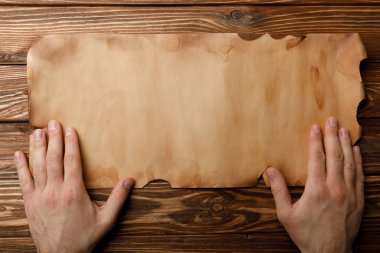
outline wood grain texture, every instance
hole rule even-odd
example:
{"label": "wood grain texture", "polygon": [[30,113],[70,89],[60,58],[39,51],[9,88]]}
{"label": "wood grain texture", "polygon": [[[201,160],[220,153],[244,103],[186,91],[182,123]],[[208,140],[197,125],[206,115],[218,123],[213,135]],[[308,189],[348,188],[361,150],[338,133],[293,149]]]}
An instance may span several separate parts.
{"label": "wood grain texture", "polygon": [[[105,244],[99,246],[96,252],[100,250],[104,250],[108,252],[153,252],[157,253],[186,252],[240,252],[271,253],[275,252],[282,253],[290,253],[299,252],[289,238],[285,233],[270,233],[266,234],[235,234],[213,235],[171,235],[149,236],[127,236],[109,237]],[[380,232],[360,233],[354,244],[354,252],[378,253],[378,241],[380,237]],[[14,249],[22,247],[23,251],[32,252],[36,252],[33,242],[30,237],[18,237],[14,238],[0,238],[0,246],[3,252],[14,252]]]}
{"label": "wood grain texture", "polygon": [[[258,233],[258,232],[273,233],[285,232],[283,228],[277,219],[273,197],[269,189],[262,182],[256,187],[252,188],[226,189],[171,189],[168,184],[158,184],[156,188],[138,189],[134,190],[121,215],[115,229],[115,234],[120,236],[133,235],[193,234]],[[9,181],[0,185],[0,237],[25,237],[30,235],[25,215],[22,197],[17,180]],[[380,205],[380,198],[378,189],[380,185],[380,177],[367,177],[365,185],[366,204],[361,226],[360,232],[378,231],[380,226],[380,214],[377,210],[377,206]],[[110,188],[106,190],[90,190],[91,198],[99,204],[103,204],[110,192]],[[291,192],[294,200],[298,199],[302,192],[302,188],[293,188]]]}
{"label": "wood grain texture", "polygon": [[379,2],[376,0],[352,0],[348,2],[343,0],[109,0],[111,1],[103,0],[0,0],[0,4],[7,5],[47,5],[52,6],[57,5],[61,6],[78,5],[86,5],[93,6],[100,5],[104,6],[111,5],[132,5],[136,6],[143,5],[193,5],[238,4],[268,5],[309,5],[322,4],[326,5],[343,4],[347,5],[348,4],[352,5],[359,4],[375,4]]}
{"label": "wood grain texture", "polygon": [[0,121],[24,121],[28,120],[28,94],[26,76],[26,70],[25,66],[16,65],[14,66],[0,66]]}
{"label": "wood grain texture", "polygon": [[[266,31],[278,38],[288,34],[299,35],[309,32],[360,32],[369,54],[369,61],[380,61],[380,18],[380,6],[377,1],[305,0],[167,0],[98,0],[0,0],[0,44],[0,64],[25,64],[27,50],[32,42],[44,35],[53,33],[110,32],[126,33],[149,32],[185,32],[189,31],[212,32],[230,32],[251,33],[257,36]],[[169,189],[167,184],[160,182],[150,183],[147,188],[133,193],[130,205],[123,212],[119,224],[100,248],[108,252],[299,252],[275,218],[272,196],[262,184],[258,188],[227,190],[193,190],[189,192]],[[370,175],[379,175],[380,159],[380,102],[379,79],[380,71],[377,65],[363,63],[362,70],[368,98],[362,104],[359,111],[359,121],[363,126],[363,138],[358,142],[364,153],[366,180],[366,209],[361,230],[354,246],[354,252],[378,252],[380,239],[379,212],[379,185],[377,176]],[[0,235],[0,252],[36,252],[27,228],[21,195],[18,188],[17,174],[12,161],[15,148],[27,151],[29,128],[26,124],[0,123]],[[25,66],[0,66],[0,121],[28,121],[26,104],[27,98],[26,93]],[[106,199],[110,190],[91,191],[92,198],[101,203]],[[172,7],[162,5],[184,3],[184,6]],[[298,197],[301,191],[293,188],[293,196]],[[107,7],[85,7],[91,5],[116,5]],[[260,226],[271,229],[269,233],[264,232]],[[249,2],[250,6],[234,5]],[[248,197],[257,195],[252,203]],[[246,224],[247,228],[241,228],[238,224]],[[131,5],[148,5],[135,8]],[[38,4],[46,7],[30,7]],[[140,231],[150,233],[144,235]]]}
{"label": "wood grain texture", "polygon": [[[249,253],[253,252],[258,253],[290,253],[299,252],[289,238],[285,233],[269,233],[267,234],[235,234],[213,235],[171,235],[149,236],[127,236],[109,237],[105,244],[101,245],[96,252],[103,250],[110,252],[151,252],[160,253],[183,252],[245,252]],[[359,234],[354,244],[354,252],[378,253],[378,241],[380,237],[379,231]],[[30,237],[0,238],[0,246],[3,252],[14,252],[14,249],[22,247],[23,251],[32,252],[36,252],[32,241]]]}
{"label": "wood grain texture", "polygon": [[33,42],[47,34],[88,33],[163,33],[186,32],[233,32],[240,33],[245,38],[254,38],[269,32],[274,38],[281,38],[287,35],[301,36],[310,33],[330,33],[359,32],[367,49],[370,60],[380,60],[380,47],[378,46],[380,25],[380,9],[369,6],[294,6],[290,8],[286,6],[274,6],[276,7],[238,5],[234,6],[224,5],[220,6],[156,7],[122,7],[118,6],[112,7],[67,7],[63,8],[45,7],[1,7],[0,12],[0,63],[25,63],[27,52]]}

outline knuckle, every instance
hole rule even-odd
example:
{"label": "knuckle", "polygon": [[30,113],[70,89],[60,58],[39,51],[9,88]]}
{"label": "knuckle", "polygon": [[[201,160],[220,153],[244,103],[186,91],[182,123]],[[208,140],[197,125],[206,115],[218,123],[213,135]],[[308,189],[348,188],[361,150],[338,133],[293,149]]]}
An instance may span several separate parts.
{"label": "knuckle", "polygon": [[342,152],[341,151],[337,149],[333,149],[331,152],[331,155],[333,159],[340,162],[344,160],[344,156]]}
{"label": "knuckle", "polygon": [[345,165],[345,167],[347,170],[354,171],[355,169],[355,164],[351,161],[347,161]]}
{"label": "knuckle", "polygon": [[64,158],[64,162],[70,165],[74,164],[78,161],[78,157],[74,154],[66,154]]}
{"label": "knuckle", "polygon": [[325,195],[326,197],[326,187],[322,186],[324,185],[318,184],[314,184],[313,187],[312,191],[310,193],[313,198],[320,199],[324,197]]}
{"label": "knuckle", "polygon": [[54,191],[47,191],[46,195],[44,195],[44,201],[47,206],[52,209],[54,209],[56,207],[57,201],[57,193]]}
{"label": "knuckle", "polygon": [[26,195],[30,193],[31,192],[32,192],[31,188],[27,179],[23,178],[20,178],[19,181],[21,191],[23,195]]}
{"label": "knuckle", "polygon": [[326,158],[325,154],[324,152],[319,150],[319,151],[314,152],[314,158],[319,161],[325,162]]}
{"label": "knuckle", "polygon": [[43,165],[35,165],[37,166],[33,166],[33,172],[36,174],[42,174],[44,172],[45,168]]}
{"label": "knuckle", "polygon": [[72,205],[77,198],[78,197],[76,191],[73,187],[67,187],[64,192],[63,195],[63,200],[65,205],[70,206]]}
{"label": "knuckle", "polygon": [[360,168],[363,166],[363,162],[361,160],[357,160],[356,158],[355,162],[355,166],[356,166]]}
{"label": "knuckle", "polygon": [[348,194],[348,205],[351,207],[355,207],[359,204],[354,193],[355,192],[350,192],[352,193]]}
{"label": "knuckle", "polygon": [[277,188],[276,186],[276,188],[274,187],[273,186],[271,190],[273,195],[276,196],[282,193],[283,190],[281,188]]}
{"label": "knuckle", "polygon": [[331,196],[334,202],[335,202],[339,205],[340,205],[344,204],[347,200],[347,194],[344,188],[344,187],[336,185],[336,186],[333,187],[331,191]]}
{"label": "knuckle", "polygon": [[61,158],[59,154],[55,153],[51,152],[53,153],[48,153],[46,158],[46,162],[50,165],[54,166],[59,165],[60,161],[61,163]]}

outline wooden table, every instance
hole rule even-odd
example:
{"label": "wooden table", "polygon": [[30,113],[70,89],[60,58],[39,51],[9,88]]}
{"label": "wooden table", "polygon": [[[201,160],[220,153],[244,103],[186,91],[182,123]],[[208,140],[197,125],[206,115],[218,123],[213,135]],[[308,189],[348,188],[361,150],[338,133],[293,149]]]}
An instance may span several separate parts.
{"label": "wooden table", "polygon": [[[356,252],[380,252],[380,4],[370,0],[353,0],[348,4],[341,0],[314,0],[310,1],[298,0],[163,0],[159,1],[149,0],[71,0],[66,2],[58,0],[0,0],[0,251],[35,251],[29,232],[15,167],[13,163],[13,153],[17,150],[27,151],[31,128],[28,123],[28,94],[26,78],[26,55],[31,44],[43,35],[61,33],[127,33],[204,32],[235,32],[248,35],[253,38],[268,32],[277,39],[289,34],[298,36],[310,33],[359,32],[368,51],[368,59],[361,64],[361,71],[367,96],[358,109],[359,122],[363,127],[363,136],[359,142],[364,157],[366,181],[365,188],[366,204],[360,232],[355,244]],[[118,225],[99,247],[108,251],[175,252],[298,252],[277,219],[272,195],[262,182],[257,187],[237,189],[172,189],[164,182],[151,183],[146,189],[135,190],[120,218]],[[91,197],[100,203],[106,200],[111,190],[92,190]],[[294,188],[291,193],[297,199],[302,192],[302,188]]]}

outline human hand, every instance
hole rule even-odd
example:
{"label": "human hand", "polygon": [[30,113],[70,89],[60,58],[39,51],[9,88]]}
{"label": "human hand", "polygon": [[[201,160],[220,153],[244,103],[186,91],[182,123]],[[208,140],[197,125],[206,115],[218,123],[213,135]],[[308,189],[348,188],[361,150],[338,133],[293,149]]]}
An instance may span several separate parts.
{"label": "human hand", "polygon": [[73,128],[67,128],[63,141],[62,129],[58,121],[49,121],[48,135],[41,129],[34,130],[30,144],[33,148],[33,161],[28,165],[25,155],[18,150],[15,154],[15,160],[25,205],[25,210],[32,238],[36,245],[38,252],[90,252],[105,233],[111,229],[123,204],[134,184],[134,179],[121,180],[114,188],[106,203],[101,208],[91,201],[83,182],[79,144],[77,134]]}
{"label": "human hand", "polygon": [[285,228],[294,242],[302,252],[334,253],[343,252],[352,252],[352,244],[358,232],[364,205],[364,179],[362,167],[362,161],[359,146],[352,147],[350,135],[346,129],[339,129],[338,137],[338,124],[335,118],[331,118],[326,122],[324,138],[319,127],[314,125],[310,133],[308,175],[304,192],[300,199],[293,204],[285,181],[281,173],[276,168],[268,168],[265,172],[269,178],[272,192],[275,200],[278,218]]}

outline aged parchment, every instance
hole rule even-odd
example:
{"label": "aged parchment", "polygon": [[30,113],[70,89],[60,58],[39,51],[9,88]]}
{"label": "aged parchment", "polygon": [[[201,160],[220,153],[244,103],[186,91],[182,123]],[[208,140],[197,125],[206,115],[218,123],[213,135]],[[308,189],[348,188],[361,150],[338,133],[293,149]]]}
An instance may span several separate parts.
{"label": "aged parchment", "polygon": [[335,115],[342,126],[350,130],[354,142],[360,137],[360,127],[356,120],[357,106],[364,96],[358,64],[367,55],[358,34],[310,34],[303,38],[287,37],[277,40],[265,35],[253,41],[242,40],[237,34],[200,34],[66,35],[52,35],[41,38],[30,50],[28,56],[28,77],[30,104],[30,120],[33,126],[45,127],[49,119],[56,119],[62,122],[64,127],[73,126],[79,132],[87,188],[111,187],[122,177],[130,176],[136,179],[138,187],[142,187],[152,180],[161,179],[169,181],[172,187],[234,187],[255,185],[258,178],[268,166],[275,166],[283,172],[289,185],[304,185],[307,171],[307,150],[309,129],[314,122],[322,125],[329,116]]}

